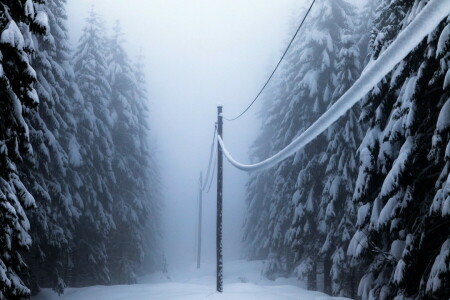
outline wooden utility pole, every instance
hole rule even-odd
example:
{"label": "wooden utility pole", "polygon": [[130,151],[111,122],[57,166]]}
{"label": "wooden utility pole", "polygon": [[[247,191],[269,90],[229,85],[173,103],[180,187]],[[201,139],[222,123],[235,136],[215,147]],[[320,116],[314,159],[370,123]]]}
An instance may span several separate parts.
{"label": "wooden utility pole", "polygon": [[[219,144],[218,146],[217,167],[217,210],[216,233],[216,248],[217,270],[217,292],[223,292],[223,264],[222,241],[222,203],[223,171],[223,161],[222,150]],[[222,139],[223,133],[222,106],[218,106],[218,136]]]}
{"label": "wooden utility pole", "polygon": [[197,266],[198,270],[200,268],[201,256],[201,250],[202,230],[202,184],[203,186],[202,179],[202,173],[200,173],[199,184],[199,211],[198,228],[198,232],[197,259]]}

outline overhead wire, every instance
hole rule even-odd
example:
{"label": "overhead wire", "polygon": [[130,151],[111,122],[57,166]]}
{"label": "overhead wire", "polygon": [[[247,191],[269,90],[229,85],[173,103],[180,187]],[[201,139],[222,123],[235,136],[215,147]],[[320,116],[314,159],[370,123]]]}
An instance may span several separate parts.
{"label": "overhead wire", "polygon": [[228,118],[224,117],[223,119],[227,121],[232,121],[236,120],[246,113],[253,105],[257,100],[263,92],[269,83],[282,62],[287,53],[297,36],[304,23],[312,8],[316,0],[313,0],[310,6],[301,22],[292,38],[289,43],[283,54],[279,60],[276,66],[269,77],[268,78],[265,83],[249,105],[240,114],[235,117],[231,118]]}
{"label": "overhead wire", "polygon": [[[205,192],[208,193],[209,193],[210,190],[213,182],[214,176],[215,171],[217,166],[217,161],[218,160],[214,159],[214,163],[211,175],[210,180],[207,191]],[[216,157],[216,155],[213,156]],[[216,152],[215,150],[214,152]]]}
{"label": "overhead wire", "polygon": [[322,115],[307,129],[282,150],[274,155],[258,163],[251,165],[246,165],[238,162],[234,159],[226,148],[223,141],[220,136],[216,137],[228,161],[237,168],[244,171],[254,171],[268,168],[277,164],[298,151],[324,131],[348,111],[358,102],[377,84],[388,74],[429,34],[438,26],[440,22],[450,14],[450,1],[435,0],[431,0],[403,31],[399,33],[397,37],[385,51],[380,55],[378,59],[371,62],[366,67],[357,81]]}
{"label": "overhead wire", "polygon": [[210,154],[209,159],[206,176],[203,183],[201,185],[201,190],[204,191],[206,191],[205,190],[210,179],[209,180],[210,175],[212,159],[213,158],[215,146],[217,129],[217,123],[215,126],[214,134],[213,132],[213,137],[210,150]]}

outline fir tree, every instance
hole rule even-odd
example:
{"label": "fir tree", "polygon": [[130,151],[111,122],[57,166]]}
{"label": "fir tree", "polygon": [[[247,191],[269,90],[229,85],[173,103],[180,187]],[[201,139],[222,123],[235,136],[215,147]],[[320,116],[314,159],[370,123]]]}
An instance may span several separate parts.
{"label": "fir tree", "polygon": [[[244,228],[243,240],[245,247],[246,257],[249,259],[266,259],[269,254],[269,248],[271,237],[267,232],[268,223],[272,190],[273,170],[266,170],[261,172],[251,173],[249,181],[247,184],[247,214],[245,219]],[[277,100],[277,94],[273,91],[270,95],[263,98],[263,103],[261,111],[259,113],[259,117],[262,121],[261,134],[254,143],[251,150],[252,156],[253,161],[260,161],[275,153],[273,143],[276,132],[276,127],[280,121],[278,112],[284,102],[279,97]],[[280,270],[277,265],[268,265],[265,269],[266,275],[277,272],[276,269]],[[272,101],[274,97],[276,101]]]}
{"label": "fir tree", "polygon": [[[360,283],[359,294],[365,299],[419,298],[424,299],[444,299],[450,296],[443,279],[448,272],[448,268],[443,267],[448,257],[445,253],[449,236],[448,215],[433,209],[433,195],[438,195],[445,173],[445,156],[440,149],[447,144],[448,136],[439,126],[439,115],[448,96],[443,88],[448,66],[448,51],[440,53],[440,37],[448,35],[444,32],[449,20],[443,22],[382,81],[375,87],[364,101],[361,118],[368,123],[369,129],[359,150],[361,162],[354,198],[358,206],[357,230],[351,241],[348,253],[359,260],[361,266],[369,265]],[[379,7],[372,39],[372,60],[376,59],[396,37],[399,31],[410,23],[427,1],[394,1],[383,1]],[[439,178],[439,172],[444,176]]]}
{"label": "fir tree", "polygon": [[[269,258],[265,271],[266,275],[273,277],[289,274],[296,265],[299,277],[309,276],[309,288],[315,289],[317,262],[323,259],[324,254],[319,251],[327,239],[326,229],[333,221],[324,221],[326,208],[321,202],[325,176],[327,178],[325,190],[329,192],[334,177],[343,177],[349,164],[335,162],[337,153],[342,150],[348,155],[343,160],[352,158],[351,151],[356,149],[358,132],[355,122],[354,111],[348,117],[332,128],[327,136],[322,135],[292,157],[280,163],[275,169],[252,175],[248,188],[249,215],[246,220],[244,237],[249,248],[250,258]],[[316,120],[337,97],[344,92],[357,77],[360,68],[358,50],[353,46],[356,42],[347,36],[356,27],[352,21],[355,16],[353,8],[345,1],[318,1],[305,27],[300,33],[286,58],[282,72],[272,91],[269,104],[265,103],[266,107],[262,113],[264,120],[261,135],[255,144],[254,152],[257,158],[265,158],[279,151]],[[329,209],[331,216],[334,212],[338,225],[343,213],[343,207],[351,186],[345,186],[346,196],[338,195],[335,200],[336,211]],[[328,261],[333,251],[332,245],[328,245],[327,256]],[[339,231],[333,233],[336,239],[339,232],[342,234],[347,223]],[[340,143],[336,140],[347,134],[346,140]],[[350,174],[347,183],[352,181]],[[328,193],[328,199],[333,196]]]}
{"label": "fir tree", "polygon": [[32,156],[32,149],[29,139],[29,129],[26,121],[31,111],[38,105],[39,101],[34,85],[36,81],[36,74],[30,64],[30,55],[34,50],[33,37],[35,33],[43,34],[48,30],[47,17],[44,12],[36,9],[38,1],[3,1],[0,7],[0,49],[1,53],[0,84],[1,113],[0,124],[0,218],[0,299],[15,299],[29,296],[30,292],[23,282],[21,274],[27,268],[22,255],[22,251],[30,249],[31,239],[29,232],[30,226],[25,210],[35,206],[35,201],[22,182],[15,165],[23,159]]}
{"label": "fir tree", "polygon": [[80,160],[79,148],[75,134],[76,123],[73,116],[73,104],[76,100],[77,89],[74,85],[74,78],[70,58],[67,29],[65,24],[67,17],[65,11],[65,0],[49,0],[46,4],[41,6],[48,16],[50,31],[44,36],[38,38],[33,64],[37,74],[37,83],[36,88],[40,101],[39,109],[31,114],[29,122],[31,143],[35,149],[33,160],[20,168],[26,184],[36,200],[36,209],[30,212],[30,216],[33,244],[28,259],[31,270],[31,286],[37,290],[39,286],[54,288],[58,293],[62,293],[66,284],[66,279],[74,228],[82,206],[81,200],[77,193],[77,189],[74,183],[78,175],[73,172],[71,165],[77,165]]}
{"label": "fir tree", "polygon": [[144,57],[141,53],[137,58],[133,67],[134,75],[136,81],[134,87],[135,111],[138,122],[138,127],[139,149],[137,153],[138,160],[140,164],[138,169],[141,173],[143,186],[139,186],[140,194],[148,212],[147,216],[141,223],[146,225],[140,227],[140,232],[142,239],[144,254],[143,260],[146,270],[157,270],[161,251],[161,231],[160,216],[161,212],[160,177],[159,168],[156,162],[156,153],[155,148],[156,141],[151,132],[150,120],[152,118],[150,106],[150,101],[146,87],[147,83],[144,70],[145,66],[144,61]]}
{"label": "fir tree", "polygon": [[[135,73],[123,47],[123,39],[119,24],[116,22],[113,37],[110,42],[109,72],[108,76],[111,87],[112,104],[114,117],[113,140],[115,146],[113,168],[117,180],[114,191],[113,215],[116,226],[110,235],[110,242],[108,247],[110,268],[115,277],[112,282],[129,283],[136,282],[136,274],[148,250],[145,235],[154,235],[156,228],[147,232],[146,224],[148,219],[154,219],[157,213],[152,206],[156,200],[150,188],[155,184],[149,176],[155,171],[148,145],[149,136],[147,99],[145,93],[140,92],[144,84],[141,69]],[[137,83],[136,74],[141,82]]]}
{"label": "fir tree", "polygon": [[73,256],[74,265],[72,279],[72,285],[77,286],[89,284],[104,284],[110,282],[110,274],[108,266],[107,243],[109,234],[115,227],[113,216],[113,192],[116,181],[112,165],[114,157],[113,128],[115,118],[111,109],[111,89],[108,79],[107,64],[106,57],[108,56],[106,34],[101,20],[95,12],[91,11],[86,21],[86,25],[75,54],[74,67],[76,80],[84,100],[75,109],[75,116],[78,126],[77,139],[80,145],[80,152],[83,159],[82,163],[75,169],[81,179],[77,183],[84,206],[77,225],[77,229],[74,238],[75,242]]}
{"label": "fir tree", "polygon": [[[288,242],[294,250],[298,276],[308,278],[308,289],[317,290],[317,269],[319,261],[323,261],[325,268],[325,290],[330,292],[329,274],[332,249],[328,243],[332,244],[333,236],[338,234],[335,227],[327,227],[327,222],[321,222],[329,218],[329,224],[337,214],[340,205],[344,205],[346,193],[339,185],[351,182],[351,178],[342,179],[351,168],[352,150],[356,148],[354,120],[351,115],[331,128],[327,135],[321,135],[303,150],[298,152],[294,162],[298,169],[290,177],[297,178],[292,198],[295,212],[291,227],[287,236]],[[305,35],[300,41],[300,51],[297,55],[302,66],[296,76],[296,88],[292,93],[297,96],[289,103],[294,108],[286,116],[291,123],[298,122],[295,127],[288,130],[296,133],[303,131],[323,113],[339,95],[343,93],[357,76],[359,65],[357,49],[350,46],[352,42],[347,35],[354,27],[354,8],[345,1],[319,1],[310,20],[310,33]],[[338,144],[337,140],[339,135],[345,139]],[[328,199],[330,203],[320,204]],[[342,152],[337,151],[340,146]]]}
{"label": "fir tree", "polygon": [[[326,293],[354,298],[355,271],[350,264],[350,260],[346,256],[346,252],[350,239],[354,232],[354,221],[356,214],[352,198],[357,172],[357,164],[356,151],[361,141],[363,133],[362,127],[358,122],[359,106],[356,106],[337,122],[328,128],[326,135],[328,145],[326,149],[324,183],[319,212],[319,221],[325,229],[326,236],[325,241],[320,250],[323,256],[324,264],[324,288]],[[359,76],[361,69],[360,64],[359,49],[355,46],[358,35],[349,33],[350,25],[347,32],[343,32],[338,56],[337,69],[337,85],[332,96],[334,102],[348,89]]]}

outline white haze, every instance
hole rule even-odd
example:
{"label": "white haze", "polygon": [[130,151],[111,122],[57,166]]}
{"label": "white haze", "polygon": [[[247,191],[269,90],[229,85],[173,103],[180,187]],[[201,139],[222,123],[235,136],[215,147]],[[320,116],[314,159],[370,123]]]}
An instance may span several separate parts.
{"label": "white haze", "polygon": [[[277,61],[292,29],[292,17],[300,8],[304,1],[299,0],[121,0],[68,0],[69,27],[72,43],[76,47],[86,15],[95,1],[95,9],[105,20],[109,29],[116,19],[120,20],[127,42],[126,47],[132,59],[142,49],[147,65],[148,90],[150,94],[152,113],[152,128],[158,144],[158,157],[163,185],[163,226],[164,246],[169,262],[169,271],[175,271],[178,265],[195,263],[198,189],[198,177],[201,170],[205,172],[216,116],[216,105],[223,104],[225,116],[234,116],[249,104]],[[241,253],[241,231],[245,207],[245,185],[248,175],[232,168],[225,161],[224,180],[224,260],[237,259]],[[258,110],[257,106],[238,121],[224,124],[224,139],[235,157],[242,161],[248,161],[248,149],[257,134],[258,123],[255,116]],[[203,252],[205,260],[211,261],[215,260],[215,183],[209,195],[204,195]]]}

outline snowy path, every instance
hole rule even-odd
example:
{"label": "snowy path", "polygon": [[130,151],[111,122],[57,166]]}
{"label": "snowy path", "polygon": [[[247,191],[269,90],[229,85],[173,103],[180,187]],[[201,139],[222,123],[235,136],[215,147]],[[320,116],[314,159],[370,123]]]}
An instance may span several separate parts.
{"label": "snowy path", "polygon": [[45,290],[38,296],[31,299],[33,300],[129,300],[199,300],[203,299],[238,300],[289,300],[293,299],[300,300],[343,300],[348,298],[334,298],[318,292],[311,292],[304,289],[299,282],[294,279],[282,279],[275,281],[269,281],[261,278],[260,273],[262,262],[256,262],[234,261],[225,264],[224,293],[220,294],[215,291],[214,265],[209,265],[199,271],[194,268],[180,271],[176,274],[172,274],[172,280],[161,279],[160,274],[150,276],[142,279],[142,283],[128,286],[98,286],[76,289],[67,289],[65,294],[61,298],[49,290]]}

